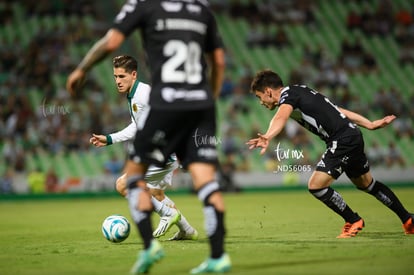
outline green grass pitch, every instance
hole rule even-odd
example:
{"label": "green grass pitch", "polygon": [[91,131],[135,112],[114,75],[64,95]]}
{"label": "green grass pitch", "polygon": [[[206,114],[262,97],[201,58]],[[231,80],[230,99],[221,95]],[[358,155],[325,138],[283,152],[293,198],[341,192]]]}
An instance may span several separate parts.
{"label": "green grass pitch", "polygon": [[[373,197],[356,190],[347,189],[339,190],[349,205],[366,220],[366,228],[354,239],[336,239],[343,225],[341,218],[332,212],[303,189],[294,191],[266,192],[250,192],[235,194],[225,194],[227,213],[225,218],[227,230],[226,248],[232,259],[233,265],[232,274],[414,274],[414,235],[404,235],[398,218]],[[106,216],[116,213],[130,217],[125,199],[118,197],[93,198],[80,198],[40,200],[16,200],[0,202],[0,275],[34,274],[44,275],[49,274],[128,274],[139,250],[142,246],[135,227],[127,240],[119,244],[113,244],[105,240],[101,232],[101,224]],[[187,219],[198,229],[201,236],[198,241],[169,242],[165,239],[175,232],[175,227],[161,240],[167,256],[151,269],[151,274],[188,274],[189,270],[203,261],[208,254],[208,245],[204,232],[201,205],[195,195],[174,194],[170,195]],[[414,211],[414,188],[393,188],[408,209]],[[158,217],[155,213],[152,219],[155,226],[158,222]]]}

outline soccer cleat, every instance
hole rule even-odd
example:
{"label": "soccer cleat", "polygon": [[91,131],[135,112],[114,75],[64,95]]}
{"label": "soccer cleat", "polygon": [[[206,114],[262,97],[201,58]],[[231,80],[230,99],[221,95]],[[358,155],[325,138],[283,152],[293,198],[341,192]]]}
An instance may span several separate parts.
{"label": "soccer cleat", "polygon": [[222,273],[230,271],[231,267],[231,262],[230,258],[228,254],[224,253],[221,257],[217,259],[209,258],[197,267],[191,270],[190,274],[213,273]]}
{"label": "soccer cleat", "polygon": [[174,234],[173,237],[172,237],[168,239],[169,241],[180,240],[197,240],[198,238],[198,234],[197,230],[193,229],[195,230],[191,233],[183,231],[179,231]]}
{"label": "soccer cleat", "polygon": [[343,228],[342,233],[336,238],[348,238],[355,237],[363,228],[365,226],[364,221],[362,218],[360,219],[354,223],[352,223],[346,222]]}
{"label": "soccer cleat", "polygon": [[162,236],[166,234],[168,231],[173,225],[178,223],[178,222],[181,218],[181,214],[179,211],[175,210],[174,209],[174,214],[173,214],[170,216],[165,216],[161,217],[158,227],[156,229],[153,233],[153,237],[157,238]]}
{"label": "soccer cleat", "polygon": [[141,251],[137,260],[133,266],[131,270],[131,274],[136,274],[145,273],[149,272],[150,267],[156,262],[163,258],[165,255],[163,248],[157,240],[152,240],[150,247],[148,249]]}
{"label": "soccer cleat", "polygon": [[414,234],[414,216],[412,213],[411,216],[403,225],[403,228],[405,232],[405,234]]}

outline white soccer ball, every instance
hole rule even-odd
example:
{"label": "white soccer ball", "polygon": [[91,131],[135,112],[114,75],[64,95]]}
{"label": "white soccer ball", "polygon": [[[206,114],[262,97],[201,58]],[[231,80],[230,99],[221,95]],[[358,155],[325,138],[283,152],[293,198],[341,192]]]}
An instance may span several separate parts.
{"label": "white soccer ball", "polygon": [[124,241],[129,236],[130,232],[130,223],[124,216],[116,214],[114,215],[108,216],[104,221],[102,225],[102,232],[104,236],[107,240],[112,242],[117,243]]}

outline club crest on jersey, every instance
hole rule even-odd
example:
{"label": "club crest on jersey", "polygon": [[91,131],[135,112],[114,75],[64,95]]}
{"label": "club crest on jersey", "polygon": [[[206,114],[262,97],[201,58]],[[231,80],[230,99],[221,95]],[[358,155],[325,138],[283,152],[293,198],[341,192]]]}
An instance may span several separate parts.
{"label": "club crest on jersey", "polygon": [[134,103],[132,106],[133,111],[136,112],[138,111],[138,107],[137,104]]}

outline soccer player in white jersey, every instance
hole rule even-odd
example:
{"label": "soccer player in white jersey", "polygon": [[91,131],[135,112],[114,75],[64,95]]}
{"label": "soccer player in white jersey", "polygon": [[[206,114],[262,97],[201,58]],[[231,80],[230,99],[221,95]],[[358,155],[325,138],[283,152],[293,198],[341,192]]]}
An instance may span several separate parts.
{"label": "soccer player in white jersey", "polygon": [[[106,135],[102,135],[94,134],[90,139],[90,143],[98,147],[107,146],[112,144],[131,140],[134,138],[138,128],[142,127],[149,110],[148,101],[151,88],[148,84],[138,81],[137,62],[132,56],[121,55],[113,58],[113,68],[115,81],[117,86],[118,92],[127,94],[127,98],[131,117],[131,123],[126,127],[118,132]],[[173,171],[179,167],[175,154],[172,154],[165,167],[160,167],[153,165],[149,168],[146,174],[147,185],[150,190],[154,207],[154,211],[161,216],[159,226],[153,231],[153,236],[157,238],[165,235],[170,228],[176,224],[180,230],[169,240],[196,240],[198,237],[198,232],[190,225],[185,217],[176,209],[175,204],[164,192],[168,185],[172,184]],[[116,180],[116,189],[122,196],[127,197],[127,175],[125,168],[123,174]],[[134,148],[130,145],[128,148],[130,158],[134,156]]]}

